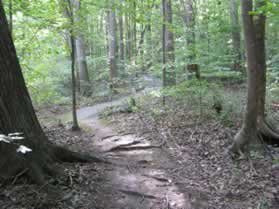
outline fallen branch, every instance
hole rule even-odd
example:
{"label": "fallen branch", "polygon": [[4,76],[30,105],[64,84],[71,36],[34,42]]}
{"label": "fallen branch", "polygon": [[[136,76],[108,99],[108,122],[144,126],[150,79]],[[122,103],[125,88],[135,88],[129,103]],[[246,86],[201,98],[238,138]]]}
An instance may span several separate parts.
{"label": "fallen branch", "polygon": [[84,154],[71,151],[62,147],[56,146],[54,148],[54,155],[57,159],[58,160],[62,162],[67,162],[74,163],[72,162],[88,163],[92,162],[101,163],[107,163],[109,162],[99,157],[90,155],[88,154]]}

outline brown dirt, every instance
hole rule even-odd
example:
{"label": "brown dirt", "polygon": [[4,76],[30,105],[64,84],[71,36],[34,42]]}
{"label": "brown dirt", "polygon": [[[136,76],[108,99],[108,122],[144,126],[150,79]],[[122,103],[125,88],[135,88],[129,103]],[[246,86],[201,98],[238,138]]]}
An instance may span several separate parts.
{"label": "brown dirt", "polygon": [[[105,168],[106,172],[104,178],[106,183],[103,187],[100,193],[106,195],[100,199],[105,200],[103,204],[103,208],[135,209],[158,208],[193,208],[184,193],[179,189],[171,175],[169,175],[169,170],[175,169],[175,164],[167,151],[158,146],[159,142],[150,139],[146,136],[140,136],[132,132],[119,132],[112,127],[101,123],[98,119],[95,113],[95,109],[91,109],[87,106],[86,110],[82,109],[77,112],[81,123],[88,125],[92,128],[95,135],[93,140],[92,147],[95,152],[103,153],[112,164]],[[102,108],[98,107],[100,109],[107,107],[107,105],[102,105]],[[203,201],[201,197],[200,202]]]}
{"label": "brown dirt", "polygon": [[[136,129],[138,133],[147,132],[151,133],[153,140],[167,138],[167,150],[173,165],[173,169],[169,168],[168,172],[177,188],[184,196],[191,208],[195,208],[242,209],[266,208],[273,209],[279,208],[279,166],[270,159],[270,153],[275,159],[279,159],[279,153],[272,148],[268,153],[264,153],[260,150],[251,151],[251,162],[245,159],[233,160],[227,155],[226,150],[232,142],[232,139],[237,130],[237,127],[225,127],[215,118],[204,118],[201,123],[197,116],[191,111],[184,109],[180,108],[166,111],[162,110],[160,115],[150,116],[149,110],[145,108],[143,112],[130,115],[117,115],[110,118],[118,126],[118,130],[132,130]],[[252,162],[253,168],[251,166]]]}
{"label": "brown dirt", "polygon": [[[272,164],[272,161],[266,156],[256,156],[252,159],[256,172],[252,171],[247,160],[232,161],[225,153],[237,128],[226,128],[217,121],[210,119],[199,123],[192,113],[183,109],[170,111],[166,113],[162,112],[159,117],[154,118],[145,113],[117,114],[110,116],[109,121],[99,120],[98,113],[107,107],[121,103],[123,99],[110,103],[105,103],[92,107],[82,108],[77,112],[82,126],[87,128],[84,132],[72,132],[61,124],[48,123],[51,127],[45,128],[49,138],[59,144],[69,146],[72,150],[92,153],[103,157],[111,163],[73,164],[64,164],[59,166],[65,173],[56,179],[49,179],[45,187],[28,184],[25,179],[17,178],[15,182],[2,182],[0,186],[0,208],[15,209],[95,209],[225,209],[279,209],[279,167]],[[48,110],[48,116],[54,118],[56,113],[50,114]],[[144,112],[150,112],[147,108]]]}

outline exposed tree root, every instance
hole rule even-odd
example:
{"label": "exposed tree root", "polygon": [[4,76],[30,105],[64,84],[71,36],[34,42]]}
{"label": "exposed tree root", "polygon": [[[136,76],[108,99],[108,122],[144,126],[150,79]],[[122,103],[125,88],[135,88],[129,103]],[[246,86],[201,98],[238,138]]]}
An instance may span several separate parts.
{"label": "exposed tree root", "polygon": [[247,144],[248,146],[249,142],[253,141],[258,138],[257,133],[257,131],[250,131],[245,128],[242,128],[236,135],[234,138],[234,140],[233,144],[229,149],[229,153],[233,155],[238,154],[243,157],[244,155],[244,150]]}
{"label": "exposed tree root", "polygon": [[39,150],[35,149],[30,152],[26,153],[21,153],[17,151],[18,147],[18,144],[0,142],[0,180],[11,180],[12,183],[15,183],[22,176],[27,176],[30,181],[36,184],[43,185],[47,176],[56,176],[65,174],[61,170],[54,166],[56,162],[68,162],[72,163],[77,162],[86,163],[95,162],[110,163],[100,158],[85,154],[76,153],[65,148],[49,144],[46,150]]}
{"label": "exposed tree root", "polygon": [[245,146],[252,142],[260,142],[264,144],[265,143],[263,139],[264,138],[268,138],[274,140],[278,140],[278,144],[279,142],[279,134],[275,128],[273,128],[271,124],[268,123],[264,120],[259,120],[258,125],[258,130],[250,130],[250,131],[244,128],[241,129],[237,134],[234,139],[234,144],[230,147],[229,152],[232,154],[240,154],[242,157],[244,154]]}
{"label": "exposed tree root", "polygon": [[116,137],[118,135],[107,135],[109,136],[105,136],[101,138],[102,141],[113,137]]}
{"label": "exposed tree root", "polygon": [[154,176],[152,175],[144,174],[143,176],[150,178],[152,178],[156,180],[161,182],[165,182],[169,183],[171,181],[169,179],[161,177]]}
{"label": "exposed tree root", "polygon": [[136,191],[126,190],[122,190],[120,189],[119,191],[125,194],[129,195],[136,196],[144,198],[155,199],[157,199],[157,197],[152,195],[141,193]]}
{"label": "exposed tree root", "polygon": [[79,153],[71,151],[65,148],[57,146],[54,146],[53,148],[53,152],[55,159],[61,162],[68,162],[72,163],[76,162],[85,163],[95,162],[102,163],[106,163],[107,161],[98,157],[86,154]]}
{"label": "exposed tree root", "polygon": [[129,147],[133,145],[139,144],[141,142],[139,141],[133,141],[131,142],[126,144],[122,144],[115,147],[113,147],[110,149],[105,152],[107,152],[118,151],[124,148],[124,149]]}
{"label": "exposed tree root", "polygon": [[279,143],[279,133],[277,133],[277,131],[271,126],[273,125],[271,125],[264,120],[265,121],[260,122],[259,127],[259,132],[263,134],[265,136],[270,138],[274,140],[278,140]]}
{"label": "exposed tree root", "polygon": [[132,132],[128,132],[120,134],[120,136],[134,135],[136,134]]}
{"label": "exposed tree root", "polygon": [[131,146],[131,144],[129,145],[125,144],[127,145],[120,145],[112,148],[107,151],[108,152],[113,152],[126,151],[141,150],[145,150],[157,148],[161,148],[163,146],[161,145],[156,146],[154,145],[147,145],[135,146]]}

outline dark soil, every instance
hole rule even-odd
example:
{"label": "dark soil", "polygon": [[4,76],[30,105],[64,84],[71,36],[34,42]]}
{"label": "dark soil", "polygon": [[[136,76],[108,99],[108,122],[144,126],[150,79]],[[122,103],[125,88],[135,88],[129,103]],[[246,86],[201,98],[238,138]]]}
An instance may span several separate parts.
{"label": "dark soil", "polygon": [[[84,131],[80,132],[71,132],[68,126],[56,120],[47,120],[45,129],[50,139],[61,145],[66,146],[75,151],[91,153],[104,158],[111,163],[73,164],[58,165],[63,172],[57,179],[50,178],[44,186],[31,185],[24,178],[16,177],[11,182],[2,182],[0,186],[0,208],[14,209],[18,208],[39,209],[156,209],[273,209],[279,209],[279,168],[274,159],[279,159],[278,150],[271,147],[267,150],[255,150],[251,152],[251,160],[243,159],[232,160],[226,153],[227,148],[231,145],[233,137],[239,127],[239,121],[228,127],[222,124],[218,118],[206,115],[199,118],[196,113],[179,106],[175,109],[164,109],[155,101],[149,101],[149,106],[144,106],[137,113],[123,114],[113,114],[104,120],[98,120],[98,113],[111,105],[119,105],[124,100],[119,100],[112,103],[106,103],[80,109],[78,113],[79,119]],[[57,114],[64,111],[53,112],[48,110],[43,112],[47,114],[49,118],[57,118]],[[157,112],[154,114],[154,106]]]}
{"label": "dark soil", "polygon": [[[279,208],[279,168],[278,163],[279,155],[279,151],[271,147],[268,151],[258,150],[251,151],[251,161],[244,159],[232,160],[227,154],[226,150],[232,142],[231,141],[237,130],[237,127],[233,127],[227,128],[215,120],[211,119],[206,120],[201,123],[198,122],[195,115],[191,115],[188,111],[176,111],[163,114],[156,118],[148,116],[146,109],[144,114],[140,113],[126,115],[120,114],[111,118],[117,126],[121,126],[123,130],[137,130],[138,134],[149,132],[149,136],[153,141],[166,139],[167,142],[164,148],[170,160],[171,165],[165,164],[167,168],[165,170],[172,183],[182,195],[183,199],[187,204],[182,207],[174,206],[169,208],[189,208],[193,209],[214,208],[223,209],[228,208],[239,209],[270,208],[274,209]],[[271,155],[277,160],[277,164],[271,159]]]}

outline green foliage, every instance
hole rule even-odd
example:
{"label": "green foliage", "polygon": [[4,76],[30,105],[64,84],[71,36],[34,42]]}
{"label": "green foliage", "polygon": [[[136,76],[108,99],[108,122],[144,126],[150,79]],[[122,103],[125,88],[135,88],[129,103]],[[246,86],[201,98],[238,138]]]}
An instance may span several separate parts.
{"label": "green foliage", "polygon": [[[82,1],[81,8],[77,12],[79,17],[73,27],[65,16],[65,1],[48,0],[40,1],[24,1],[14,0],[13,10],[14,22],[13,36],[26,80],[32,96],[36,103],[43,103],[71,96],[71,82],[69,58],[69,49],[67,36],[70,29],[74,29],[74,35],[79,34],[83,36],[86,46],[87,62],[92,85],[93,96],[104,95],[109,95],[109,69],[107,51],[107,12],[109,8],[109,1],[99,1],[86,0]],[[159,95],[174,96],[186,96],[193,95],[193,102],[203,103],[204,99],[213,87],[205,81],[185,81],[188,75],[185,71],[185,66],[190,63],[195,63],[199,64],[202,77],[209,81],[215,82],[220,80],[226,83],[232,80],[238,81],[244,78],[240,73],[231,71],[236,55],[233,49],[232,32],[242,30],[241,26],[232,27],[229,15],[231,5],[225,1],[210,1],[194,1],[195,25],[191,28],[187,28],[183,18],[186,13],[183,9],[182,1],[172,1],[173,17],[173,24],[168,26],[174,34],[175,44],[175,68],[179,85],[174,88],[166,89]],[[137,76],[143,72],[150,73],[158,78],[162,78],[162,42],[161,37],[163,20],[161,10],[161,0],[135,1],[114,1],[112,8],[116,13],[117,24],[121,15],[123,17],[125,56],[125,60],[120,62],[119,55],[117,59],[118,76],[115,80],[122,90],[126,84],[137,89],[142,87],[141,81],[137,82]],[[278,79],[279,65],[279,51],[277,46],[279,25],[278,10],[278,2],[274,0],[267,0],[267,5],[257,12],[264,12],[268,15],[267,24],[267,52],[269,72],[269,78],[274,81]],[[195,44],[187,45],[188,31],[195,33]],[[142,52],[139,51],[139,47],[141,35],[143,35]],[[277,89],[277,84],[272,82],[269,89]],[[131,48],[131,57],[127,57],[129,44]],[[120,43],[120,35],[118,26],[118,47]],[[5,4],[5,10],[9,12],[8,4]],[[243,43],[240,52],[244,55]],[[136,29],[136,44],[134,34],[134,29]],[[151,31],[146,30],[150,24]]]}
{"label": "green foliage", "polygon": [[[203,118],[215,118],[219,121],[226,126],[234,126],[235,123],[241,116],[244,108],[243,103],[245,100],[245,91],[227,91],[225,87],[221,83],[211,82],[204,80],[193,79],[185,81],[178,85],[174,87],[165,88],[164,90],[160,91],[154,91],[150,93],[151,96],[156,97],[162,98],[163,96],[167,97],[168,101],[175,101],[183,104],[188,111],[193,111],[197,115]],[[221,106],[221,110],[219,114],[214,107],[215,103]],[[160,107],[158,110],[158,114],[162,114]]]}
{"label": "green foliage", "polygon": [[214,83],[209,83],[208,81],[204,80],[191,79],[183,82],[182,83],[177,85],[177,86],[166,88],[162,91],[162,96],[181,97],[187,98],[191,98],[190,101],[197,104],[200,100],[201,99],[213,94],[217,94],[218,93],[219,85]]}

